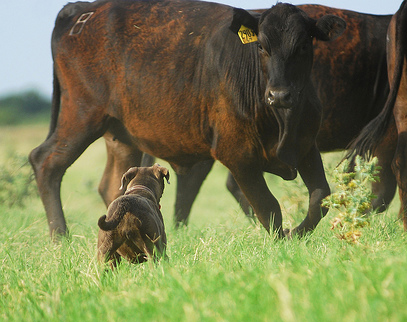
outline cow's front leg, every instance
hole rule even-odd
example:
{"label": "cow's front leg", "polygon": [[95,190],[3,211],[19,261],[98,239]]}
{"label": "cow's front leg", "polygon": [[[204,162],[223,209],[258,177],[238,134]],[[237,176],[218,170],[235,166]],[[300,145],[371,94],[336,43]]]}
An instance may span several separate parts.
{"label": "cow's front leg", "polygon": [[305,218],[300,225],[293,229],[290,233],[290,235],[296,234],[300,236],[304,235],[305,233],[314,229],[322,218],[326,215],[328,208],[321,206],[321,203],[324,198],[330,194],[330,189],[326,179],[322,161],[320,154],[316,146],[314,145],[306,156],[301,161],[298,168],[300,174],[309,192],[309,206],[307,214]]}
{"label": "cow's front leg", "polygon": [[261,169],[248,166],[249,167],[240,167],[236,170],[230,169],[236,181],[253,208],[258,219],[268,232],[270,233],[270,226],[275,233],[280,237],[283,237],[282,220],[281,208],[276,198],[271,193],[268,188]]}

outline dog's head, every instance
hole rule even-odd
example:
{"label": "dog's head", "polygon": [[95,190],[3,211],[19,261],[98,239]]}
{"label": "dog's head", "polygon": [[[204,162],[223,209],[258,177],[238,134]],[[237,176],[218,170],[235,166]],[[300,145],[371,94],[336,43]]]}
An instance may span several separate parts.
{"label": "dog's head", "polygon": [[164,190],[164,177],[169,184],[169,171],[167,168],[163,167],[156,163],[151,167],[132,167],[123,174],[121,181],[121,185],[119,190],[129,190],[133,186],[137,185],[141,185],[145,186],[151,190],[155,193],[155,197],[159,200]]}

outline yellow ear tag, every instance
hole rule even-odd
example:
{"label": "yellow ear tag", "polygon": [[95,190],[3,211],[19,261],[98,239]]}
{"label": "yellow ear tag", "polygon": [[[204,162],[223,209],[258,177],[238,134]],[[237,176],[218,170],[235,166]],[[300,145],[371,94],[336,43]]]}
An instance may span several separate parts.
{"label": "yellow ear tag", "polygon": [[250,43],[258,41],[257,36],[253,30],[243,25],[242,24],[238,32],[239,37],[244,45]]}

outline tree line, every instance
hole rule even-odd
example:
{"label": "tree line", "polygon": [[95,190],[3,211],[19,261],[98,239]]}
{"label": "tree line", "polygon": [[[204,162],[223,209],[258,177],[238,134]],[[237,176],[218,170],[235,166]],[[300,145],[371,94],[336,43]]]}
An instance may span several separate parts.
{"label": "tree line", "polygon": [[36,123],[44,123],[49,122],[51,107],[51,100],[35,90],[29,90],[19,93],[14,93],[0,97],[0,125],[14,125]]}

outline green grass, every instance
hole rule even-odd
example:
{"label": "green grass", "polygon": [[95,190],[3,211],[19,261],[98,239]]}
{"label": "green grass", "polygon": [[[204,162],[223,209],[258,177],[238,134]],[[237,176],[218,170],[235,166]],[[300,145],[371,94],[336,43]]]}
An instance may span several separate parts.
{"label": "green grass", "polygon": [[[406,295],[407,239],[397,218],[398,202],[394,203],[388,212],[374,217],[369,227],[363,228],[359,245],[352,245],[338,239],[330,227],[334,214],[328,213],[313,234],[302,239],[275,241],[261,228],[250,224],[226,190],[225,183],[227,170],[217,163],[206,181],[194,206],[188,228],[176,230],[171,226],[176,182],[173,171],[170,185],[166,186],[162,203],[168,239],[169,262],[162,261],[155,265],[149,262],[139,265],[122,264],[115,273],[105,271],[96,261],[97,219],[106,210],[96,191],[105,164],[105,150],[103,141],[98,141],[68,170],[63,182],[63,205],[72,237],[56,245],[50,242],[44,211],[39,198],[35,195],[23,200],[23,207],[0,204],[0,321],[288,321],[407,321]],[[306,210],[308,197],[300,181],[288,182],[266,175],[270,187],[282,204],[285,227],[291,227],[300,222]],[[7,163],[13,153],[25,155],[45,138],[48,127],[0,127],[0,165]],[[328,176],[340,158],[340,154],[324,155]],[[19,173],[29,168],[18,168]]]}

